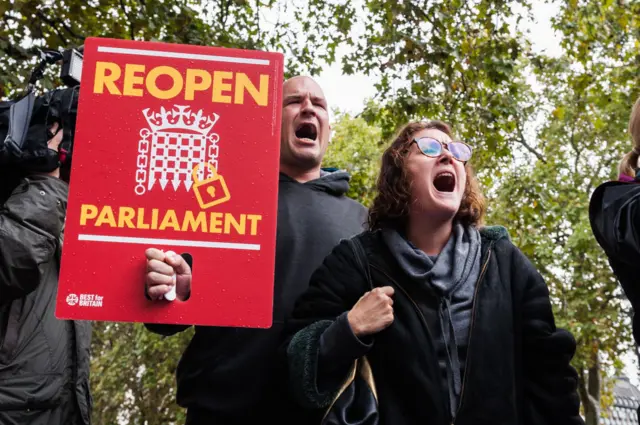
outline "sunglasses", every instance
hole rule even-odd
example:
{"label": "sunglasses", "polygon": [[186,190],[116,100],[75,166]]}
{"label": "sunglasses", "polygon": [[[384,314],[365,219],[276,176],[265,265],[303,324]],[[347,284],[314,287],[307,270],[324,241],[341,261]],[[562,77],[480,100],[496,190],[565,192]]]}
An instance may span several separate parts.
{"label": "sunglasses", "polygon": [[436,139],[428,137],[424,137],[413,140],[424,155],[431,157],[437,157],[441,155],[444,149],[448,150],[457,161],[466,162],[471,158],[472,152],[472,148],[465,143],[457,141],[453,141],[449,143],[443,143]]}

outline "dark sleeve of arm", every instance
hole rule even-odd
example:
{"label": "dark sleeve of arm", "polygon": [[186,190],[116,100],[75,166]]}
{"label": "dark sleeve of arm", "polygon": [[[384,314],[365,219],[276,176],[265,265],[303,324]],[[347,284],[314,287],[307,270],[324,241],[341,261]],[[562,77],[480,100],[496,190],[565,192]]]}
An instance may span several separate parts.
{"label": "dark sleeve of arm", "polygon": [[41,270],[43,265],[52,261],[57,261],[55,255],[63,225],[67,205],[68,185],[61,180],[53,177],[36,175],[23,179],[0,209],[0,303],[9,300],[21,297],[36,289],[41,279]]}
{"label": "dark sleeve of arm", "polygon": [[179,325],[165,324],[145,323],[145,327],[151,332],[165,336],[170,336],[188,329],[192,325]]}
{"label": "dark sleeve of arm", "polygon": [[[589,221],[595,238],[606,254],[611,266],[635,312],[640,312],[640,286],[636,277],[640,266],[640,202],[640,184],[633,184],[617,185],[612,181],[599,186],[594,192],[589,202]],[[633,317],[633,329],[635,341],[640,341],[640,316],[636,313]]]}
{"label": "dark sleeve of arm", "polygon": [[589,204],[589,220],[598,242],[610,256],[618,257],[617,253],[625,253],[620,257],[627,258],[640,256],[640,185],[610,186],[606,183],[595,190]]}
{"label": "dark sleeve of arm", "polygon": [[311,408],[323,408],[329,405],[346,374],[352,360],[367,352],[367,346],[355,338],[348,326],[346,315],[340,316],[349,310],[366,290],[366,282],[353,257],[351,249],[347,242],[342,242],[333,251],[313,275],[308,289],[297,302],[293,312],[287,323],[287,333],[289,337],[286,344],[286,355],[288,360],[291,391],[302,405]]}
{"label": "dark sleeve of arm", "polygon": [[621,248],[633,252],[637,255],[640,255],[640,191],[635,190],[629,198],[622,204],[623,206],[616,212],[616,216],[611,218],[612,222],[610,225],[615,225],[616,238]]}
{"label": "dark sleeve of arm", "polygon": [[338,387],[342,382],[355,360],[366,354],[372,346],[373,338],[366,338],[364,341],[359,339],[353,332],[347,318],[347,312],[343,312],[322,334],[319,341],[318,370],[318,377],[317,386],[321,391]]}
{"label": "dark sleeve of arm", "polygon": [[570,364],[576,349],[576,342],[572,334],[565,330],[556,328],[547,286],[542,277],[535,269],[531,263],[519,250],[515,250],[514,267],[513,276],[525,276],[526,280],[522,303],[523,345],[522,349],[523,357],[525,393],[525,416],[528,424],[561,425],[559,424],[580,425],[584,423],[579,414],[580,401],[577,390],[577,372]]}

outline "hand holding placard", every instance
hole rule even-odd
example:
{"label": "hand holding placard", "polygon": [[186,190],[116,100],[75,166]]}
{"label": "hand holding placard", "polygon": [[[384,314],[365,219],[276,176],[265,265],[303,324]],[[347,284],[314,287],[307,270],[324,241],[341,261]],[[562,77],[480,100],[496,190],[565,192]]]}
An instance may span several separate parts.
{"label": "hand holding placard", "polygon": [[175,297],[181,301],[184,301],[189,298],[191,283],[191,269],[182,256],[178,255],[171,251],[165,252],[154,248],[150,248],[145,251],[147,262],[147,270],[145,280],[145,284],[147,289],[147,293],[151,299],[158,300],[165,298],[172,302],[171,292],[175,291]]}

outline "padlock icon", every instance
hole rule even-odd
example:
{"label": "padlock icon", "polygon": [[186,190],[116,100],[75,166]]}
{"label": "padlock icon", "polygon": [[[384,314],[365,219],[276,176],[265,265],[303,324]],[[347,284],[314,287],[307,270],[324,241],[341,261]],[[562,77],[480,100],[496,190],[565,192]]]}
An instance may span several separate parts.
{"label": "padlock icon", "polygon": [[230,194],[223,176],[217,173],[216,167],[207,162],[206,165],[211,172],[211,176],[204,180],[199,180],[197,176],[198,168],[203,164],[198,164],[193,168],[192,175],[194,183],[192,187],[201,208],[206,209],[219,204],[226,202],[230,199]]}

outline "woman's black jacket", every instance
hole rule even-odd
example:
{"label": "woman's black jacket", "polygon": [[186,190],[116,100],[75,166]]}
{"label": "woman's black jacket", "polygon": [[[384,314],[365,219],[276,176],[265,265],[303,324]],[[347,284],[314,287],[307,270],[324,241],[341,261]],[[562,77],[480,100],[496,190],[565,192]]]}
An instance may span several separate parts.
{"label": "woman's black jacket", "polygon": [[[576,371],[569,365],[577,347],[573,336],[566,331],[556,328],[546,284],[529,260],[509,241],[507,230],[499,226],[481,229],[482,243],[481,273],[475,291],[465,372],[460,402],[454,423],[458,425],[571,425],[584,423],[579,414]],[[451,423],[446,395],[442,388],[434,344],[415,300],[416,289],[403,278],[403,272],[389,251],[379,232],[365,232],[358,236],[368,259],[373,287],[392,285],[394,289],[394,322],[390,327],[375,335],[372,346],[367,355],[377,387],[381,425],[411,425],[416,424],[447,425]],[[299,397],[299,402],[311,408],[326,408],[333,401],[338,388],[318,389],[318,383],[324,377],[317,375],[318,346],[321,334],[339,315],[351,309],[360,297],[371,288],[364,271],[358,264],[351,244],[342,240],[312,277],[309,290],[299,299],[289,324],[289,341],[287,351],[292,391]]]}

